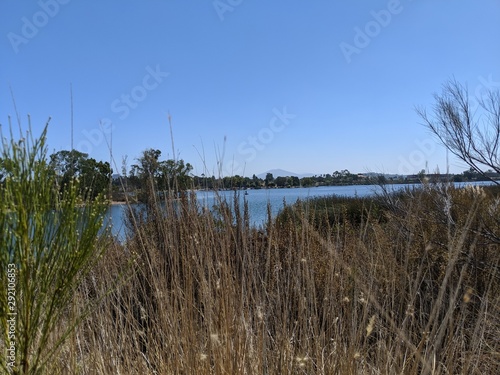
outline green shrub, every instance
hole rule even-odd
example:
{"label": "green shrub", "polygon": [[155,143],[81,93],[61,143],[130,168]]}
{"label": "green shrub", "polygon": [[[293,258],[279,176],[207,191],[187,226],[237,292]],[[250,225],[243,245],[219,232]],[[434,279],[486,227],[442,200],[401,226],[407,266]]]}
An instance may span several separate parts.
{"label": "green shrub", "polygon": [[384,211],[385,209],[380,200],[374,197],[352,197],[332,195],[333,196],[311,198],[303,201],[297,201],[294,205],[285,207],[278,215],[276,221],[278,225],[283,225],[291,220],[298,225],[303,220],[299,219],[303,211],[309,222],[313,224],[315,228],[323,232],[332,230],[341,225],[349,224],[358,227],[364,223],[369,222],[380,222],[385,220]]}
{"label": "green shrub", "polygon": [[[93,202],[80,200],[76,184],[73,180],[61,196],[56,188],[55,175],[48,165],[46,144],[47,124],[39,138],[34,139],[29,131],[25,137],[15,142],[11,129],[9,141],[2,136],[3,181],[0,186],[0,275],[0,319],[1,325],[0,352],[0,367],[3,372],[18,374],[38,374],[49,372],[52,359],[77,324],[81,316],[74,316],[71,308],[74,295],[80,282],[98,258],[103,247],[98,245],[105,207],[99,199]],[[12,357],[3,356],[8,348],[13,348],[9,353]]]}

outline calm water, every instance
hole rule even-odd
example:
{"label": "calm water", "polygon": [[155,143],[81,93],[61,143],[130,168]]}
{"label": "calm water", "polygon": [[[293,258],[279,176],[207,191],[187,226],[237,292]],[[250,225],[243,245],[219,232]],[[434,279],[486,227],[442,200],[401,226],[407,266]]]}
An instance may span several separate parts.
{"label": "calm water", "polygon": [[[369,196],[381,192],[381,187],[378,185],[355,185],[353,186],[330,186],[318,187],[248,190],[248,195],[243,191],[238,192],[241,205],[243,206],[244,199],[248,202],[250,221],[255,226],[261,226],[265,224],[267,216],[267,204],[270,203],[273,217],[283,208],[284,201],[288,204],[293,204],[299,199],[303,200],[312,197],[316,197],[333,195],[348,196]],[[197,198],[202,206],[211,209],[219,202],[217,195],[228,200],[228,202],[232,202],[234,197],[234,191],[223,191],[216,193],[212,191],[197,191]],[[112,221],[113,228],[113,232],[122,241],[125,237],[125,230],[123,224],[125,210],[128,208],[124,205],[115,205],[110,207],[109,212],[109,216]],[[387,191],[394,191],[408,187],[416,186],[417,185],[397,184],[395,185],[386,185]],[[464,186],[463,182],[455,186]],[[478,184],[490,184],[488,183],[475,183]]]}
{"label": "calm water", "polygon": [[[380,186],[376,185],[358,185],[354,186],[331,186],[304,188],[262,189],[256,190],[248,190],[248,196],[241,192],[239,198],[241,204],[245,199],[248,203],[250,218],[253,225],[258,226],[265,224],[267,217],[267,204],[270,203],[273,217],[283,208],[284,202],[287,204],[293,204],[299,199],[303,200],[312,197],[317,197],[333,195],[350,196],[368,196],[380,191]],[[198,192],[197,195],[199,201],[209,208],[213,206],[217,201],[214,197],[215,192]],[[234,192],[230,191],[225,191],[217,193],[228,199],[232,200],[234,196]],[[404,185],[393,185],[400,188]]]}

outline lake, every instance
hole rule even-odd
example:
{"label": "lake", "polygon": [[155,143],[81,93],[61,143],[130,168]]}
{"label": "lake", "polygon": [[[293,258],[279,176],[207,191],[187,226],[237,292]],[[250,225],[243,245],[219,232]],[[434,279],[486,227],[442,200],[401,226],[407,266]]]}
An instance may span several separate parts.
{"label": "lake", "polygon": [[[334,195],[345,196],[356,196],[363,197],[377,194],[383,191],[379,185],[351,185],[347,186],[329,186],[302,188],[286,188],[247,190],[248,194],[246,196],[244,191],[238,191],[240,202],[242,206],[245,199],[248,203],[250,219],[251,224],[257,227],[264,225],[267,218],[267,204],[270,203],[273,217],[283,208],[284,201],[288,204],[293,204],[299,199],[303,200],[308,198]],[[124,240],[125,236],[125,231],[123,223],[125,210],[127,209],[126,205],[112,205],[107,212],[112,222],[112,233],[117,236],[120,240]],[[210,209],[218,202],[217,195],[228,200],[228,202],[232,202],[234,195],[234,191],[220,191],[216,193],[213,191],[196,191],[197,198],[201,205]],[[409,187],[420,186],[420,184],[389,184],[384,187],[389,191],[395,191]],[[476,182],[471,184],[482,185],[492,184],[489,182]],[[454,183],[457,187],[466,185],[471,183]]]}

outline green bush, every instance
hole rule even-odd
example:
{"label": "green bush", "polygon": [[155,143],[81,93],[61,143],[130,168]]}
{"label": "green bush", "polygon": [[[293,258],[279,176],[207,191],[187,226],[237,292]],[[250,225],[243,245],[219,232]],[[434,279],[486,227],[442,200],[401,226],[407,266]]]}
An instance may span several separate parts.
{"label": "green bush", "polygon": [[99,257],[102,247],[98,243],[106,206],[99,199],[93,202],[81,200],[78,194],[76,181],[71,181],[62,195],[56,188],[55,175],[47,162],[47,149],[45,145],[48,123],[39,138],[35,140],[28,131],[26,137],[15,142],[11,129],[10,140],[3,137],[1,154],[3,179],[0,183],[0,229],[2,233],[0,240],[0,335],[0,367],[4,373],[25,374],[38,374],[50,371],[51,360],[77,324],[80,318],[72,313],[72,302],[79,283]]}
{"label": "green bush", "polygon": [[385,208],[378,198],[370,197],[352,197],[332,195],[325,197],[316,197],[297,202],[291,206],[286,206],[279,214],[276,220],[278,225],[282,225],[291,220],[298,225],[302,221],[300,218],[302,212],[305,214],[309,222],[314,224],[315,228],[324,232],[345,224],[349,224],[358,227],[362,224],[368,222],[379,222],[385,220]]}

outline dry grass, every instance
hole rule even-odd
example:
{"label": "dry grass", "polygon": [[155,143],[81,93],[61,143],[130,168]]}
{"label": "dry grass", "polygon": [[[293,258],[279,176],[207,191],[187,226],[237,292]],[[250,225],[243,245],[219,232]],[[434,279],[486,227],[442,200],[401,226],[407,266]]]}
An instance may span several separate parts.
{"label": "dry grass", "polygon": [[350,220],[342,215],[320,230],[315,223],[323,205],[328,216],[328,202],[312,211],[311,205],[293,207],[293,219],[270,220],[263,230],[250,228],[247,209],[241,207],[236,216],[226,202],[220,202],[219,218],[201,210],[193,197],[185,197],[180,201],[167,200],[161,208],[150,206],[146,216],[130,218],[131,235],[125,245],[112,245],[76,294],[74,310],[83,309],[88,302],[106,295],[99,307],[77,330],[60,354],[51,372],[69,374],[434,374],[500,374],[500,274],[499,269],[500,207],[498,195],[482,190],[458,190],[443,186],[387,196],[382,221],[379,210],[375,216],[370,205],[362,205],[361,220]]}

